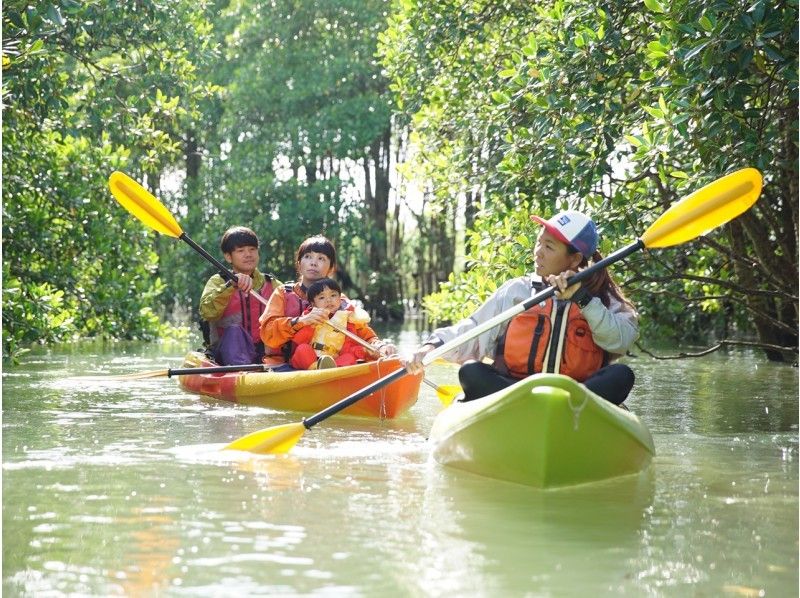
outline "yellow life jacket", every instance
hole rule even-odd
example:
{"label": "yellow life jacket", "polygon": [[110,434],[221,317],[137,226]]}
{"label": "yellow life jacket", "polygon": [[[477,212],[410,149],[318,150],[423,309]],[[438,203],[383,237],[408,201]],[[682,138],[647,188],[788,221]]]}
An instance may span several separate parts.
{"label": "yellow life jacket", "polygon": [[[311,344],[318,356],[325,354],[335,357],[339,355],[345,342],[345,335],[326,324],[321,324],[316,326],[312,339]],[[348,320],[354,324],[366,324],[370,321],[370,317],[365,310],[349,305],[347,308],[338,310],[330,318],[330,322],[342,329],[347,329]]]}

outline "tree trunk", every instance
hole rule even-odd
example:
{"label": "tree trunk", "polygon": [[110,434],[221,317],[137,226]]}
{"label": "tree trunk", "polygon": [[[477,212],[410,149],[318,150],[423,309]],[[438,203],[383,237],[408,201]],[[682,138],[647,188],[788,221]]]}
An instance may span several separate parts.
{"label": "tree trunk", "polygon": [[[367,249],[368,266],[373,275],[373,281],[370,286],[370,309],[381,319],[402,318],[402,311],[398,310],[397,280],[396,267],[388,261],[388,215],[390,188],[391,146],[391,128],[387,125],[380,137],[371,144],[368,156],[365,160],[365,198],[371,234],[369,235]],[[371,182],[372,177],[374,173],[374,189]]]}
{"label": "tree trunk", "polygon": [[[783,322],[788,308],[795,312],[793,305],[784,299],[753,293],[745,294],[745,302],[751,309],[753,314],[753,322],[760,342],[780,346],[796,346],[798,340],[797,335],[791,335],[775,326],[770,320],[770,318]],[[744,226],[742,221],[746,218],[739,218],[729,223],[729,235],[733,252],[740,255],[747,255]],[[757,276],[758,269],[747,266],[738,260],[734,260],[734,267],[739,283],[744,287],[754,289],[759,288],[760,281]],[[765,354],[769,361],[781,362],[785,361],[783,353],[765,348]],[[755,225],[751,223],[750,228],[755,229]]]}
{"label": "tree trunk", "polygon": [[189,130],[186,135],[185,148],[185,154],[186,176],[187,182],[191,181],[195,182],[198,177],[201,164],[201,155],[198,150],[198,145],[195,130]]}

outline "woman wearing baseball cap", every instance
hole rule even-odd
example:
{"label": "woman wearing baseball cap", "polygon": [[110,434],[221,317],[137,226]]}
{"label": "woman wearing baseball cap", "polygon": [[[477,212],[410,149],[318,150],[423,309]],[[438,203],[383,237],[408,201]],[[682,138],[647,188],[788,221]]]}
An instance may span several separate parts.
{"label": "woman wearing baseball cap", "polygon": [[[602,257],[597,250],[598,236],[595,222],[578,211],[564,211],[547,220],[534,215],[530,218],[542,226],[533,254],[535,265],[534,273],[507,281],[469,317],[452,326],[436,329],[406,364],[411,373],[422,371],[422,359],[425,354],[530,297],[549,285],[559,289],[552,297],[449,352],[445,358],[463,364],[459,371],[459,378],[466,402],[498,391],[530,375],[543,372],[565,374],[584,384],[595,393],[615,404],[622,404],[633,386],[634,374],[628,366],[611,362],[627,352],[638,336],[638,316],[634,307],[625,297],[606,269],[599,270],[583,282],[567,287],[566,280],[588,265],[588,260],[599,261]],[[483,362],[484,358],[493,360],[491,365]]]}

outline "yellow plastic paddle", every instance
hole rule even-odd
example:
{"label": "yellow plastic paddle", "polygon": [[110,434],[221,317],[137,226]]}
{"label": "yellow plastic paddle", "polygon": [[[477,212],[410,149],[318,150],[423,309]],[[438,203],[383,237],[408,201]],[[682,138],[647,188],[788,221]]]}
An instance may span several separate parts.
{"label": "yellow plastic paddle", "polygon": [[438,385],[424,377],[422,381],[435,390],[440,401],[445,407],[450,405],[458,394],[462,392],[461,386],[453,385]]}
{"label": "yellow plastic paddle", "polygon": [[[762,177],[756,169],[746,168],[722,177],[686,197],[671,207],[647,229],[641,238],[572,276],[567,282],[568,286],[584,280],[595,272],[612,264],[643,248],[663,248],[686,242],[731,220],[751,207],[760,195],[762,184]],[[367,386],[363,389],[299,423],[265,429],[252,433],[229,444],[224,448],[263,453],[286,452],[313,426],[407,374],[406,369],[399,369]],[[465,333],[427,353],[422,364],[426,366],[461,345],[554,295],[557,288],[549,287]]]}
{"label": "yellow plastic paddle", "polygon": [[[116,170],[109,176],[109,186],[112,193],[119,203],[134,216],[151,228],[163,234],[180,239],[186,243],[204,258],[216,267],[220,275],[226,280],[235,284],[237,280],[236,276],[227,267],[187,236],[168,209],[154,196],[129,176]],[[254,289],[249,292],[254,298],[263,304],[267,305],[267,300]]]}

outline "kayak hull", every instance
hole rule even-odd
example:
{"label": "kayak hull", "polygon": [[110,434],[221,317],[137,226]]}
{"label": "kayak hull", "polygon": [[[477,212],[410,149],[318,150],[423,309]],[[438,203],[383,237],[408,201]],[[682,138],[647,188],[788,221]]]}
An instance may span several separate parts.
{"label": "kayak hull", "polygon": [[633,414],[604,400],[570,378],[552,374],[539,374],[525,379],[497,393],[466,403],[457,402],[435,417],[430,436],[434,457],[439,463],[489,477],[544,488],[551,488],[587,483],[639,472],[649,464],[655,451],[652,438],[646,426]]}
{"label": "kayak hull", "polygon": [[[193,374],[179,376],[179,384],[184,390],[221,400],[247,405],[282,410],[314,413],[322,410],[358,391],[382,377],[402,367],[400,359],[385,359],[355,365],[321,370],[303,370],[288,372],[236,372],[219,374]],[[368,396],[343,410],[343,414],[372,417],[394,418],[406,412],[417,401],[422,375],[407,375]],[[194,352],[187,355],[183,367],[206,367],[216,365],[200,353]]]}

